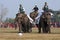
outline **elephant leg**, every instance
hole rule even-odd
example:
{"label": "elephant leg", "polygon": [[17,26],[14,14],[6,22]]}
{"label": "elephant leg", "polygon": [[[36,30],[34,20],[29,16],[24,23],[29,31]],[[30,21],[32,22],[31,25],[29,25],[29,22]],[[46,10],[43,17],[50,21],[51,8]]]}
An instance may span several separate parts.
{"label": "elephant leg", "polygon": [[38,26],[38,33],[42,33],[41,32],[42,25],[41,26],[42,23],[41,22],[41,20],[37,26]]}
{"label": "elephant leg", "polygon": [[42,27],[43,34],[44,32],[45,34],[46,29],[45,31],[45,27]]}
{"label": "elephant leg", "polygon": [[[41,24],[42,32],[45,33],[46,29],[45,31],[46,28],[44,23]],[[41,29],[40,28],[40,30],[41,30]]]}
{"label": "elephant leg", "polygon": [[46,29],[46,33],[51,33],[50,29],[50,25],[47,25]]}
{"label": "elephant leg", "polygon": [[29,20],[26,25],[26,30],[29,34],[30,30],[30,25]]}
{"label": "elephant leg", "polygon": [[47,22],[44,22],[44,26],[43,29],[44,33],[48,33],[48,27]]}
{"label": "elephant leg", "polygon": [[42,29],[43,33],[47,33],[46,26],[44,23]]}
{"label": "elephant leg", "polygon": [[29,23],[29,32],[32,32],[32,25],[33,24]]}
{"label": "elephant leg", "polygon": [[17,28],[17,24],[15,24],[14,28],[15,26],[15,31]]}
{"label": "elephant leg", "polygon": [[24,24],[22,24],[22,29],[25,34],[26,32],[26,25]]}
{"label": "elephant leg", "polygon": [[41,33],[41,27],[38,27],[38,33]]}
{"label": "elephant leg", "polygon": [[16,30],[18,26],[18,22],[16,25],[15,23],[15,30]]}
{"label": "elephant leg", "polygon": [[27,22],[25,25],[25,32],[28,32]]}
{"label": "elephant leg", "polygon": [[17,25],[19,26],[19,33],[22,33],[22,25],[21,24]]}

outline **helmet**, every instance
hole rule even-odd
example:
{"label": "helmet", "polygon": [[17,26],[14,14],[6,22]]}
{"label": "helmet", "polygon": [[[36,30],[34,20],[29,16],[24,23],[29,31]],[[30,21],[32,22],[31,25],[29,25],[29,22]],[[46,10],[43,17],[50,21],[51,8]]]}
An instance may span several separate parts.
{"label": "helmet", "polygon": [[20,8],[22,5],[23,4],[20,4]]}
{"label": "helmet", "polygon": [[34,5],[37,6],[37,4]]}
{"label": "helmet", "polygon": [[47,2],[44,3],[47,4]]}

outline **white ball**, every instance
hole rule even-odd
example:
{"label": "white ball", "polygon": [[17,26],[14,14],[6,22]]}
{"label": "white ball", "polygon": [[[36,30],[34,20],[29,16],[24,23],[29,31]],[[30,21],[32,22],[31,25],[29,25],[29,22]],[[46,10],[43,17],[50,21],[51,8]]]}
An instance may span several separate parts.
{"label": "white ball", "polygon": [[18,34],[21,36],[24,34],[20,33]]}

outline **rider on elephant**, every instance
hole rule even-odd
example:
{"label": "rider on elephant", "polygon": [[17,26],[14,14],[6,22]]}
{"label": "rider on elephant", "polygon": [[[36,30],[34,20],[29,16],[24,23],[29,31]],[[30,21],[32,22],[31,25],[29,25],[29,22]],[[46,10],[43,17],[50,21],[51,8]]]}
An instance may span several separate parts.
{"label": "rider on elephant", "polygon": [[43,28],[44,32],[48,33],[49,32],[50,34],[50,28],[51,16],[50,11],[48,7],[47,2],[45,2],[45,4],[43,8],[44,13],[43,11],[44,14],[45,12],[44,16],[45,14],[45,19],[46,19],[44,23],[45,27]]}
{"label": "rider on elephant", "polygon": [[20,5],[19,12],[21,13],[25,13],[25,10],[21,4]]}
{"label": "rider on elephant", "polygon": [[35,7],[33,9],[34,11],[38,11],[39,9],[36,4]]}
{"label": "rider on elephant", "polygon": [[48,12],[49,9],[46,1],[45,4],[43,8],[44,13],[45,12]]}

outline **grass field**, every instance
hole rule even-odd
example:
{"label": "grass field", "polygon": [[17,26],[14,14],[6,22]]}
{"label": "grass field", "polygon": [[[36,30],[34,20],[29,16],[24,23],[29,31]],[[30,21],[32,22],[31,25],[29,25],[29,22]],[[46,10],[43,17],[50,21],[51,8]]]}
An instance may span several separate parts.
{"label": "grass field", "polygon": [[60,28],[51,28],[51,33],[49,34],[39,33],[41,34],[37,33],[38,31],[38,29],[37,28],[33,28],[33,32],[31,33],[23,33],[23,35],[22,36],[18,35],[18,30],[19,29],[15,30],[11,28],[0,28],[0,40],[60,40]]}

